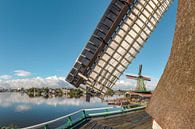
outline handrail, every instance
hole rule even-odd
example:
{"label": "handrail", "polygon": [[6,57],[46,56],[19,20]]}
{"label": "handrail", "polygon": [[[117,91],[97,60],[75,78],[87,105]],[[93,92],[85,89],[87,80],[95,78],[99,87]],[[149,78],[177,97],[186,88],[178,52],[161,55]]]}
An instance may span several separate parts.
{"label": "handrail", "polygon": [[126,109],[121,108],[120,110],[110,111],[99,113],[88,114],[89,117],[96,117],[104,115],[111,115],[124,112],[128,112],[142,109],[146,108],[146,106],[141,106],[143,107],[138,107],[134,108]]}
{"label": "handrail", "polygon": [[102,110],[109,109],[113,109],[115,107],[104,107],[102,108],[96,108],[84,109],[86,111],[93,111]]}
{"label": "handrail", "polygon": [[[57,118],[53,120],[52,120],[42,123],[27,127],[21,128],[22,129],[35,129],[43,127],[47,128],[47,126],[61,120],[70,118],[70,117],[82,112],[84,113],[84,118],[82,119],[86,119],[88,117],[96,117],[104,115],[110,115],[118,113],[127,112],[143,109],[146,107],[144,106],[140,107],[133,108],[127,109],[122,108],[124,107],[109,107],[97,108],[85,109],[81,109],[77,111],[67,115]],[[88,114],[85,112],[94,111],[98,111],[101,110],[106,110],[106,112],[96,113],[92,113]],[[111,111],[109,111],[109,109],[113,109],[116,108],[120,108],[119,110]],[[77,120],[75,123],[78,122]]]}
{"label": "handrail", "polygon": [[76,114],[84,110],[82,109],[80,110],[79,110],[70,114],[57,118],[53,120],[52,120],[42,123],[28,127],[20,128],[23,129],[33,129],[43,127],[46,125],[48,125],[63,119],[67,118]]}
{"label": "handrail", "polygon": [[43,127],[43,126],[48,125],[63,119],[67,118],[76,114],[83,111],[92,111],[99,110],[110,109],[114,107],[105,107],[103,108],[97,108],[85,109],[81,109],[77,111],[67,115],[57,118],[53,120],[42,123],[28,127],[20,128],[23,129],[31,129]]}

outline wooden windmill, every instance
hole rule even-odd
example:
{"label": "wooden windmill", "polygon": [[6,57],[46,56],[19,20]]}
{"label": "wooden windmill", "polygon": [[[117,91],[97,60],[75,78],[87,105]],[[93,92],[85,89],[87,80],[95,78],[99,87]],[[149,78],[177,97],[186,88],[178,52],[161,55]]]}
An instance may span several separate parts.
{"label": "wooden windmill", "polygon": [[139,65],[139,71],[138,76],[131,75],[127,75],[125,76],[129,79],[132,79],[137,80],[137,85],[135,90],[139,92],[146,92],[147,91],[144,81],[151,81],[151,79],[147,77],[142,76],[142,65]]}

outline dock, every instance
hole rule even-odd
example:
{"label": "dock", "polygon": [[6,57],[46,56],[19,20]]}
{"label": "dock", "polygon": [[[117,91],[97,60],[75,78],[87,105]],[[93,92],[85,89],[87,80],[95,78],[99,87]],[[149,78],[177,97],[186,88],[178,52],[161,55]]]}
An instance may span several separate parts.
{"label": "dock", "polygon": [[[152,127],[152,118],[145,111],[145,106],[135,107],[134,108],[128,107],[123,107],[117,106],[119,107],[106,107],[100,108],[82,109],[67,115],[57,118],[53,120],[38,124],[27,127],[21,128],[22,129],[42,129],[40,128],[49,129],[53,128],[58,129],[151,129]],[[59,124],[60,120],[62,122],[64,122]]]}
{"label": "dock", "polygon": [[79,127],[75,127],[77,128],[84,129],[151,129],[152,127],[152,120],[151,116],[148,115],[145,111],[146,110],[138,110],[140,111],[131,112],[117,115],[104,117],[98,118],[94,118],[90,119],[83,125]]}

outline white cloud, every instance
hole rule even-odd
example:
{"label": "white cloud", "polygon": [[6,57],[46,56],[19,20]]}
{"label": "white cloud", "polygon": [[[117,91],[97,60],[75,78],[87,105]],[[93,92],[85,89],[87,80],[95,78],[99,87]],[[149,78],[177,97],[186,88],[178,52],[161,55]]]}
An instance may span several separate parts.
{"label": "white cloud", "polygon": [[123,90],[121,89],[126,90],[130,90],[134,89],[136,85],[136,81],[134,80],[125,79],[122,79],[118,80],[113,88],[116,90],[120,89]]}
{"label": "white cloud", "polygon": [[[7,88],[22,88],[41,87],[52,87],[50,88],[59,87],[71,87],[70,84],[65,81],[65,77],[51,76],[44,78],[43,77],[27,78],[23,79],[7,80],[0,80],[0,87]],[[126,79],[127,78],[123,78],[119,80],[118,80],[113,88],[115,90],[121,89],[126,90],[131,90],[135,89],[137,83],[136,80]],[[155,78],[152,78],[150,82],[145,81],[146,86],[148,90],[154,90],[159,80],[160,79]]]}
{"label": "white cloud", "polygon": [[10,75],[2,75],[1,74],[0,79],[5,80],[9,80],[13,77]]}
{"label": "white cloud", "polygon": [[154,90],[156,87],[159,81],[159,79],[157,78],[151,78],[151,81],[146,81],[145,83],[147,87],[147,89],[152,90]]}
{"label": "white cloud", "polygon": [[27,77],[32,75],[31,72],[23,70],[16,70],[14,71],[16,76],[23,77]]}
{"label": "white cloud", "polygon": [[38,87],[70,87],[70,85],[65,81],[65,77],[49,76],[51,77],[44,78],[40,77],[30,78],[21,79],[9,80],[1,80],[0,83],[0,87],[7,88],[23,88],[21,87],[25,88]]}
{"label": "white cloud", "polygon": [[[132,90],[136,88],[137,82],[136,80],[128,79],[124,78],[126,79],[122,79],[118,80],[113,88],[114,89],[118,90],[119,89],[128,90]],[[151,78],[151,81],[147,82],[149,81],[145,81],[146,88],[149,90],[154,90],[156,87],[159,80],[160,79],[155,78]]]}

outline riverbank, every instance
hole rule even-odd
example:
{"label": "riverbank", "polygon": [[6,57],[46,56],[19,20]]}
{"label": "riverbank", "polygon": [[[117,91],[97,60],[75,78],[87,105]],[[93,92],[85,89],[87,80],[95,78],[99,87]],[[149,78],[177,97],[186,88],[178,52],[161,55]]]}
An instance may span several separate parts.
{"label": "riverbank", "polygon": [[26,89],[22,88],[12,89],[2,89],[1,88],[0,93],[8,92],[15,93],[24,93],[28,95],[30,97],[42,97],[40,96],[47,98],[58,97],[67,96],[65,97],[75,98],[79,98],[84,95],[83,91],[79,90],[81,89],[69,88],[51,88],[45,87],[41,88],[37,88],[31,87],[33,88]]}

